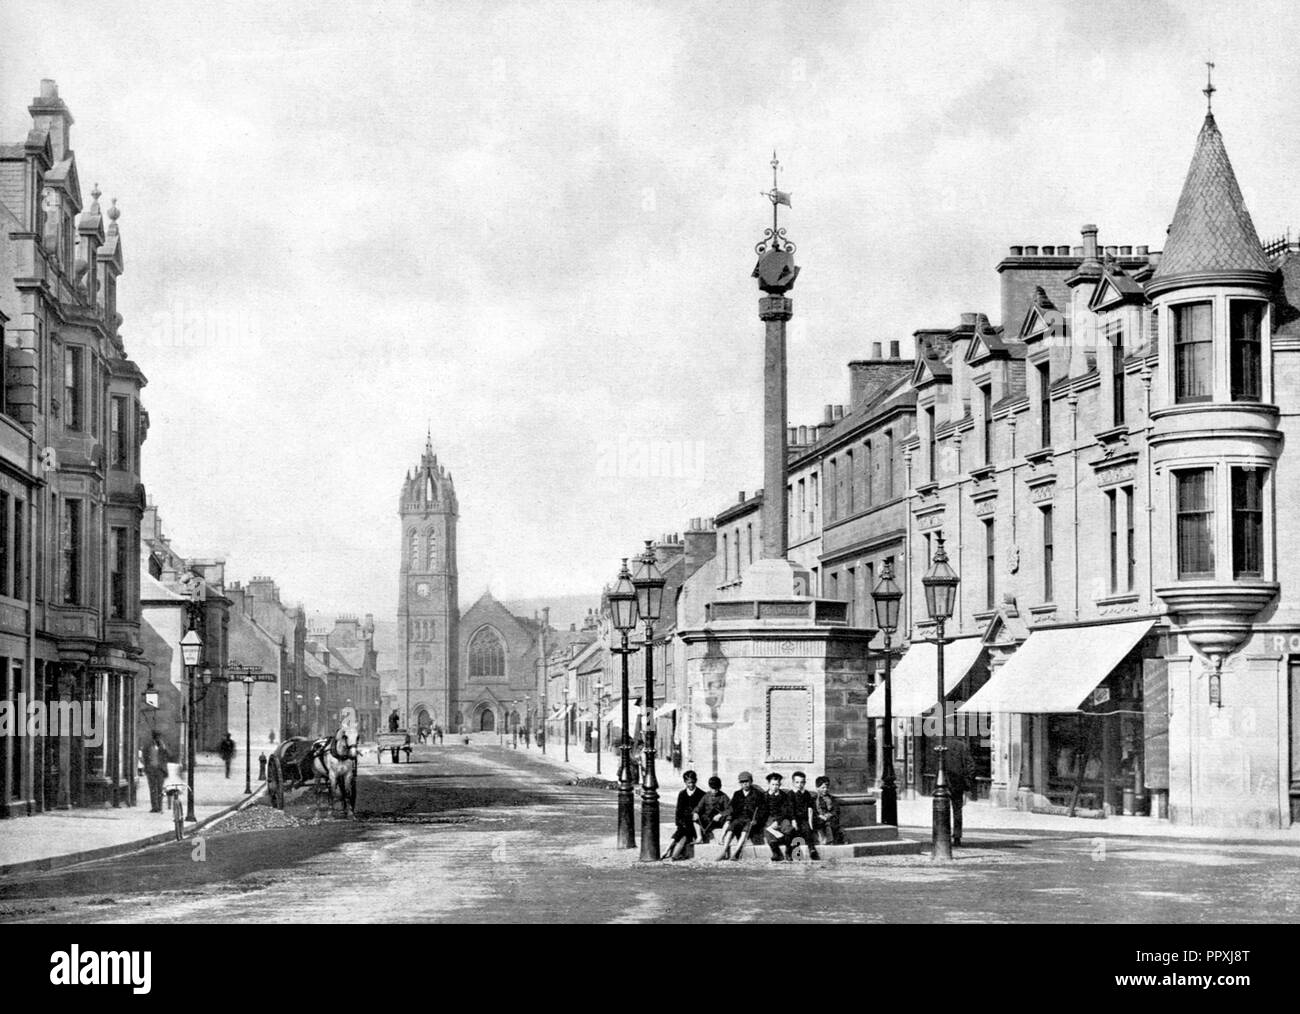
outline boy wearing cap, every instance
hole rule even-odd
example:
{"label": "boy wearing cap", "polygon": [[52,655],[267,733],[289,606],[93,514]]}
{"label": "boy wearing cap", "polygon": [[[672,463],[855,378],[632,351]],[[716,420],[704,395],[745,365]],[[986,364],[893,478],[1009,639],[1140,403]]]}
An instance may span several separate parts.
{"label": "boy wearing cap", "polygon": [[708,790],[696,805],[695,816],[700,826],[700,843],[708,843],[712,841],[714,828],[725,829],[730,819],[731,809],[728,797],[721,791],[722,783],[720,778],[715,775],[708,779]]}
{"label": "boy wearing cap", "polygon": [[766,807],[765,838],[771,850],[771,861],[792,861],[791,848],[792,833],[794,828],[794,811],[791,796],[780,787],[784,777],[775,771],[767,775],[768,790],[765,799]]}
{"label": "boy wearing cap", "polygon": [[679,792],[675,813],[675,830],[667,850],[662,858],[670,857],[675,861],[686,858],[685,852],[687,844],[695,841],[693,818],[695,809],[705,795],[697,786],[697,775],[695,771],[689,770],[683,774],[684,789]]}
{"label": "boy wearing cap", "polygon": [[815,796],[806,789],[806,774],[800,770],[792,773],[792,789],[789,793],[793,811],[794,831],[791,837],[802,839],[810,859],[816,860],[820,859],[816,846],[816,837],[813,830],[813,820],[815,812]]}
{"label": "boy wearing cap", "polygon": [[731,846],[734,841],[737,846],[735,859],[739,859],[746,837],[753,829],[764,825],[766,816],[765,796],[754,787],[752,773],[743,770],[737,778],[741,788],[732,795],[730,803],[730,819],[723,841],[724,848],[719,860],[732,859]]}
{"label": "boy wearing cap", "polygon": [[815,811],[813,821],[813,827],[821,836],[823,844],[840,844],[842,840],[840,828],[840,805],[838,799],[829,792],[830,779],[823,774],[816,779]]}

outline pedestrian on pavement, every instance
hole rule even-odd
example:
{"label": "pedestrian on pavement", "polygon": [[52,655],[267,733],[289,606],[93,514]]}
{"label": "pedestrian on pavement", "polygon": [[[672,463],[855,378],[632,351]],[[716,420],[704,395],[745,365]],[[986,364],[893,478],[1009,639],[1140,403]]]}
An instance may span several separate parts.
{"label": "pedestrian on pavement", "polygon": [[225,776],[228,780],[231,775],[231,769],[232,761],[236,751],[236,744],[229,730],[219,743],[218,752],[220,757],[224,764],[225,770]]}
{"label": "pedestrian on pavement", "polygon": [[675,861],[687,858],[686,854],[687,846],[694,843],[696,839],[693,820],[695,808],[704,797],[704,792],[697,787],[697,773],[689,769],[683,775],[684,788],[679,792],[675,813],[675,829],[667,851],[661,859],[670,857]]}
{"label": "pedestrian on pavement", "polygon": [[816,838],[813,828],[813,818],[815,810],[815,796],[806,789],[806,774],[800,770],[792,773],[792,789],[789,793],[793,811],[794,830],[792,837],[802,839],[810,859],[816,860],[820,859],[816,846]]}
{"label": "pedestrian on pavement", "polygon": [[736,844],[735,858],[739,859],[743,847],[755,828],[760,828],[765,824],[766,812],[765,796],[754,787],[752,773],[743,770],[738,776],[739,790],[732,795],[730,803],[730,820],[723,838],[723,851],[718,860],[732,859],[731,845]]}
{"label": "pedestrian on pavement", "polygon": [[444,735],[442,725],[436,725],[434,731],[437,738],[437,742],[440,746],[443,742]]}
{"label": "pedestrian on pavement", "polygon": [[153,731],[152,740],[146,750],[144,765],[150,796],[151,812],[162,813],[162,796],[163,786],[167,776],[167,767],[171,757],[159,732]]}
{"label": "pedestrian on pavement", "polygon": [[729,821],[731,812],[729,798],[721,791],[722,783],[720,778],[715,775],[708,779],[709,790],[704,793],[695,808],[695,816],[700,826],[700,840],[702,844],[712,842],[714,830],[724,831]]}
{"label": "pedestrian on pavement", "polygon": [[393,710],[388,718],[388,728],[390,732],[396,732],[399,730],[400,722],[399,714],[396,708]]}
{"label": "pedestrian on pavement", "polygon": [[943,752],[945,773],[950,794],[952,815],[952,842],[954,846],[961,844],[963,825],[963,807],[966,793],[974,788],[975,764],[963,737],[955,737],[949,740],[951,745]]}
{"label": "pedestrian on pavement", "polygon": [[842,838],[840,827],[840,804],[838,799],[829,792],[830,780],[826,775],[816,777],[815,811],[813,825],[819,836],[822,844],[842,844]]}
{"label": "pedestrian on pavement", "polygon": [[794,826],[794,815],[793,804],[789,794],[782,789],[783,776],[775,772],[767,774],[766,813],[766,820],[764,825],[765,839],[770,848],[772,861],[792,861],[791,848]]}

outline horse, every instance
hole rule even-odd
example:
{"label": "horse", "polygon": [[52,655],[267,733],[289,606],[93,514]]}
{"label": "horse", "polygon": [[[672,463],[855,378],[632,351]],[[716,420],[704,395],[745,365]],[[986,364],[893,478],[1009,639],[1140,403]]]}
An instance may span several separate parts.
{"label": "horse", "polygon": [[332,812],[336,790],[343,804],[343,813],[355,815],[355,785],[358,750],[358,733],[355,714],[345,708],[339,728],[334,736],[316,740],[311,757],[312,769],[316,776],[328,780],[331,813]]}

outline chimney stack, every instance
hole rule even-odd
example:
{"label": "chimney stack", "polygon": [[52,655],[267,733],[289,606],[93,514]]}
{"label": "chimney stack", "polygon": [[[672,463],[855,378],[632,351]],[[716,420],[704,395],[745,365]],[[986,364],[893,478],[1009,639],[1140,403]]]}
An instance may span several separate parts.
{"label": "chimney stack", "polygon": [[895,359],[901,358],[900,349],[900,342],[897,340],[891,340],[889,344],[890,350],[890,358]]}

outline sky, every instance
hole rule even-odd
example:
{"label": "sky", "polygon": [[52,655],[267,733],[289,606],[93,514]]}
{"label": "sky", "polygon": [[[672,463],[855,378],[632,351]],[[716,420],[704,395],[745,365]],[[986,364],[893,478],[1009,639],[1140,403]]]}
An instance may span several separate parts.
{"label": "sky", "polygon": [[400,486],[429,433],[458,490],[461,600],[598,593],[642,539],[680,531],[761,485],[762,326],[757,317],[753,248],[768,221],[773,148],[793,206],[782,214],[801,267],[789,343],[790,423],[818,422],[824,404],[848,402],[847,362],[921,327],[954,326],[963,310],[999,315],[996,264],[1012,244],[1078,245],[1081,224],[1097,222],[1102,244],[1162,245],[1203,116],[1206,55],[1216,62],[1214,109],[1251,213],[1265,238],[1300,225],[1293,166],[1300,160],[1299,8],[1289,4],[1035,3],[431,3],[6,0],[0,3],[0,137],[22,140],[41,78],[54,78],[76,119],[72,138],[84,191],[97,181],[118,204],[126,270],[118,288],[126,349],[148,378],[144,481],[179,552],[226,558],[228,579],[275,576],[286,599],[323,612],[394,614],[398,590]]}

